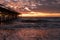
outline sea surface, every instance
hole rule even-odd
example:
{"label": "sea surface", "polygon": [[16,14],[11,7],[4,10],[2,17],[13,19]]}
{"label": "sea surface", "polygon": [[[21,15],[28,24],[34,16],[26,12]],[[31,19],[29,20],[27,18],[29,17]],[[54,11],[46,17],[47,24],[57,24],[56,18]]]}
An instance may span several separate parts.
{"label": "sea surface", "polygon": [[60,40],[60,18],[19,18],[17,19],[9,22],[1,23],[0,26],[0,40]]}

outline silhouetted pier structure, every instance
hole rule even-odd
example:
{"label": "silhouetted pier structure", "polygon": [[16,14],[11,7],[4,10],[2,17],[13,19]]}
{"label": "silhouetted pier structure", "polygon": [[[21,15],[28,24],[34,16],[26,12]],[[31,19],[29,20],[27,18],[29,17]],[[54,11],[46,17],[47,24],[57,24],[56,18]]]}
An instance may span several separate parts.
{"label": "silhouetted pier structure", "polygon": [[19,13],[12,9],[5,6],[1,4],[0,5],[0,22],[2,22],[12,20],[17,18],[17,16]]}

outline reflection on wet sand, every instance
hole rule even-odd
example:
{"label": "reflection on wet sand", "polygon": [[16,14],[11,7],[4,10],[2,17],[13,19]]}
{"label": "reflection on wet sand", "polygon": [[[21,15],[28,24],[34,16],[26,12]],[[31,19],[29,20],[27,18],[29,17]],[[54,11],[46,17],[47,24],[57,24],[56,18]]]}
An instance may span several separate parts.
{"label": "reflection on wet sand", "polygon": [[55,28],[51,29],[40,29],[28,28],[20,28],[22,29],[9,30],[0,30],[0,40],[5,40],[3,39],[8,40],[59,40],[60,38],[59,34],[60,35],[59,33],[60,33],[60,32],[59,32],[60,28],[56,29],[58,28],[53,29]]}

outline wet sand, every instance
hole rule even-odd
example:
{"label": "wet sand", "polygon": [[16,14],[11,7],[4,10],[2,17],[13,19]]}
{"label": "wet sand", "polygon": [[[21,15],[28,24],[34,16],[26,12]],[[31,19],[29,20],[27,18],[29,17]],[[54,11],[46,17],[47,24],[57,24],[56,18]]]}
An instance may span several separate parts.
{"label": "wet sand", "polygon": [[0,30],[0,40],[60,40],[60,28],[47,29],[40,29],[28,28],[20,28],[22,29],[9,30]]}

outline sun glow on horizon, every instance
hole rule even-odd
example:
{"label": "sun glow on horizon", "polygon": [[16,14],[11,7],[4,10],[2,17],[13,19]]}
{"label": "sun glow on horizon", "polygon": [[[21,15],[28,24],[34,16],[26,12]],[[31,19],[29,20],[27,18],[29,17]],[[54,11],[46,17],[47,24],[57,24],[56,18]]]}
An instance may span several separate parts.
{"label": "sun glow on horizon", "polygon": [[60,17],[60,13],[48,13],[36,12],[27,12],[29,13],[25,14],[24,13],[20,15],[17,16],[24,17]]}

